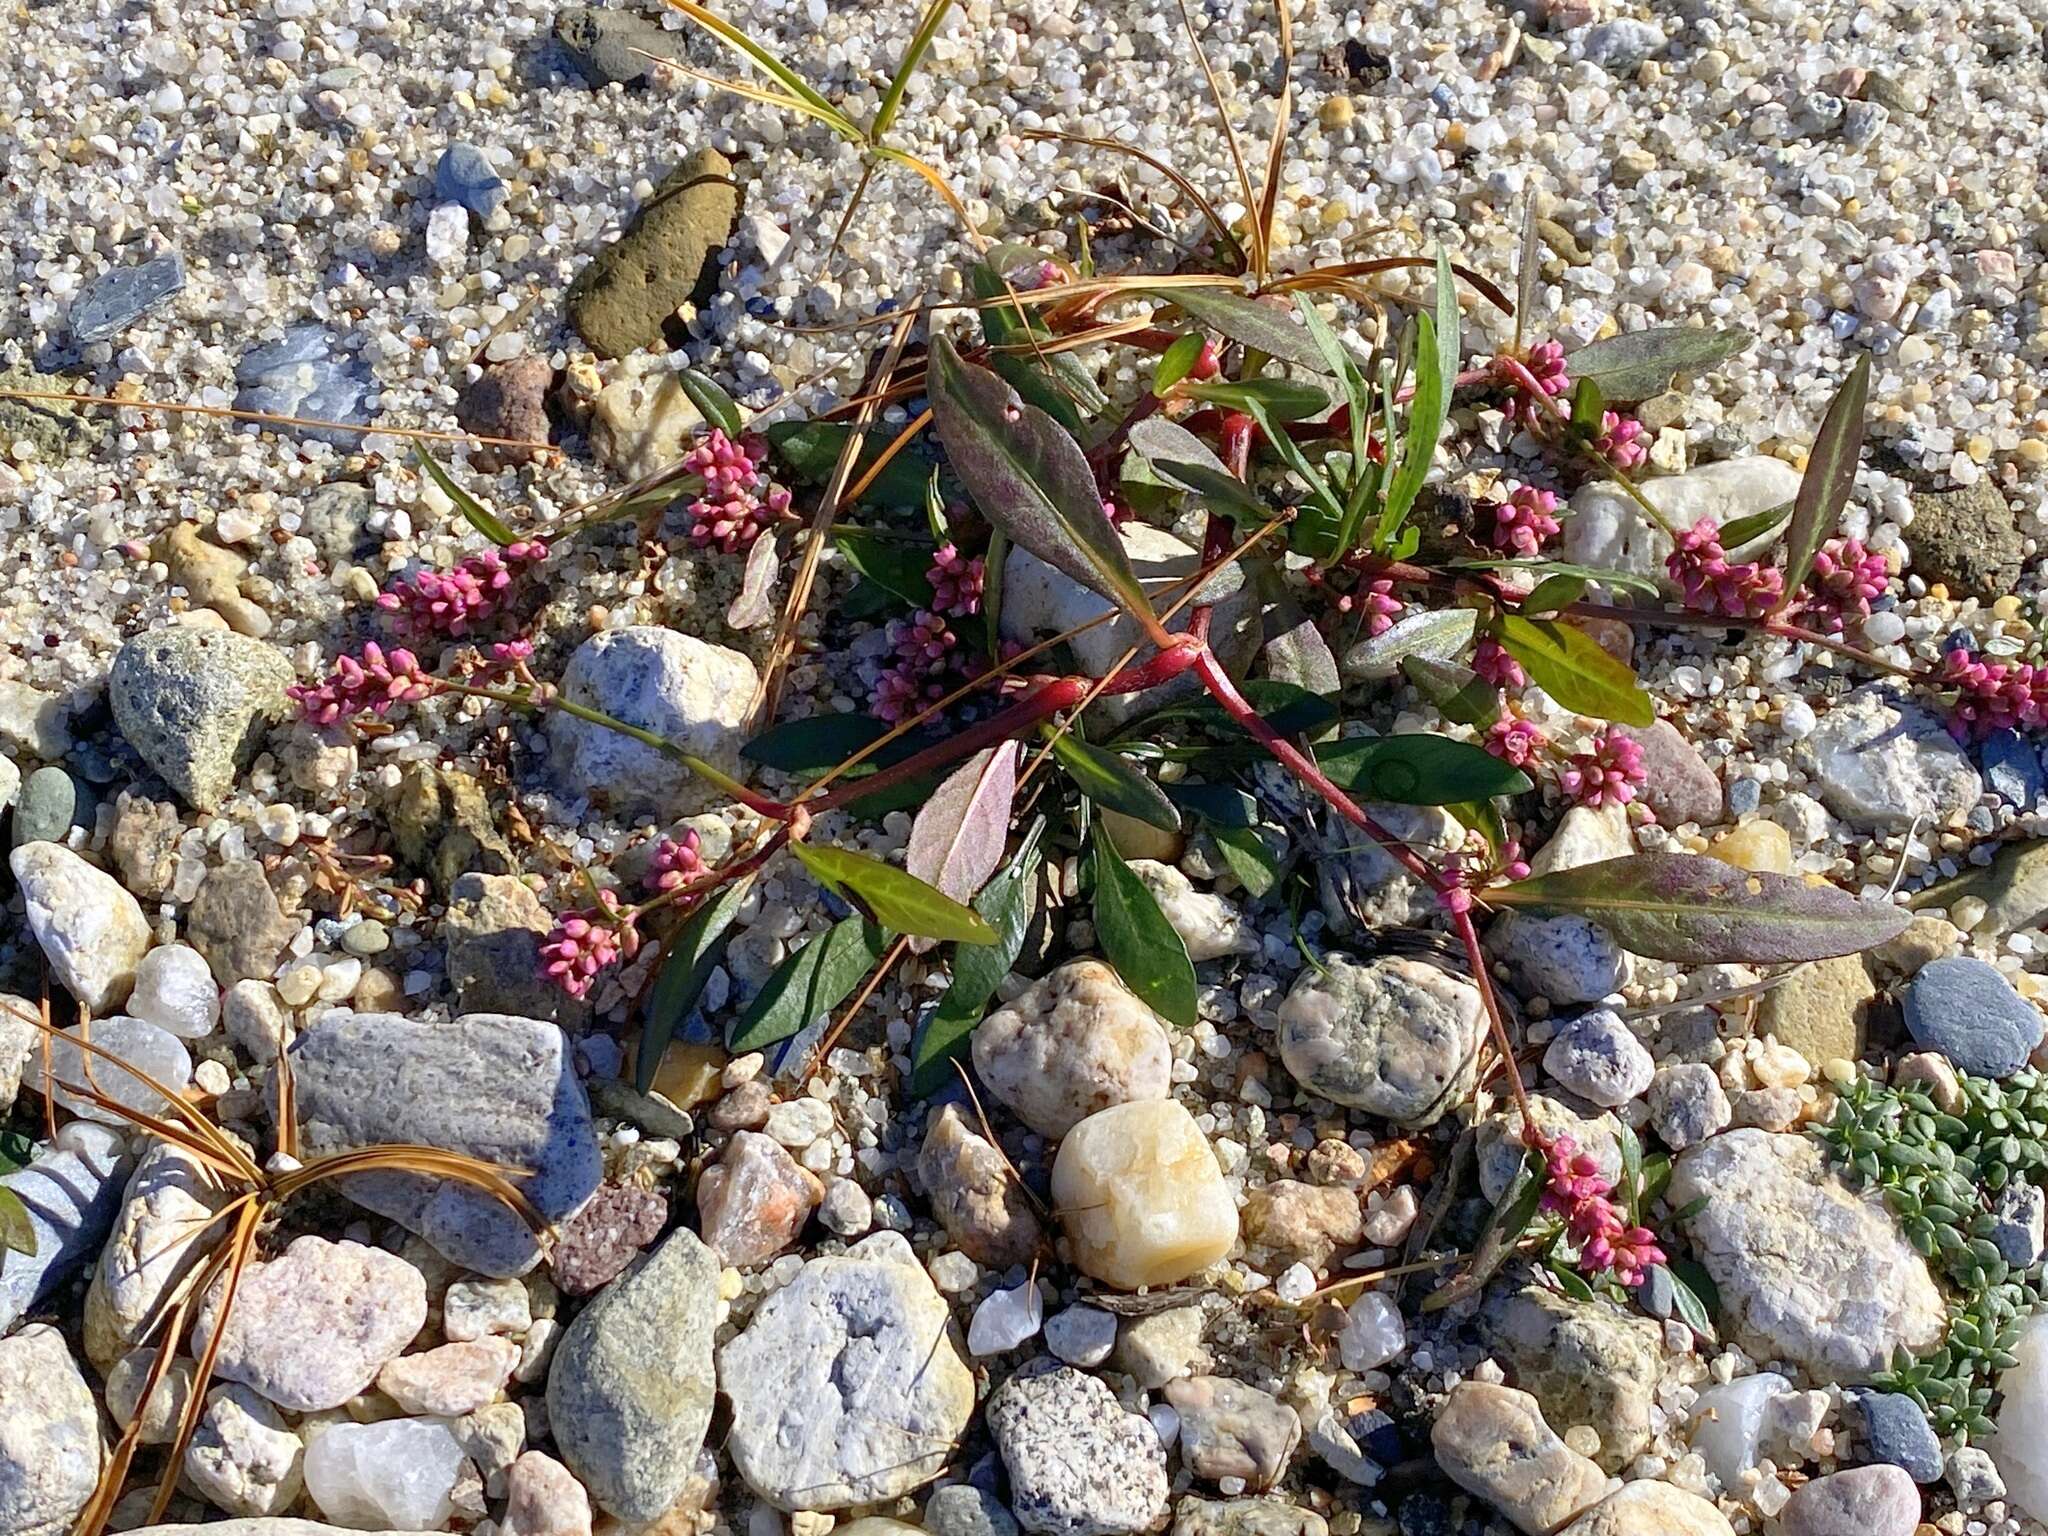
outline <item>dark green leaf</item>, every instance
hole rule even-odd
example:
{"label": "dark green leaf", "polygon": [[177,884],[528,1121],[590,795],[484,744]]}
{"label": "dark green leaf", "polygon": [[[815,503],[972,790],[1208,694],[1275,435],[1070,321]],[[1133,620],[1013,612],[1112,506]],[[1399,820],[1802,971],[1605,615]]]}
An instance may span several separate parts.
{"label": "dark green leaf", "polygon": [[[1331,401],[1321,388],[1305,382],[1274,378],[1258,378],[1246,381],[1213,380],[1187,384],[1184,392],[1192,398],[1226,408],[1255,413],[1263,412],[1277,422],[1289,422],[1314,416],[1328,409]],[[1281,447],[1277,441],[1273,445],[1277,450]]]}
{"label": "dark green leaf", "polygon": [[[1315,733],[1337,721],[1337,709],[1329,699],[1294,684],[1271,678],[1252,678],[1241,684],[1241,691],[1270,727],[1286,735]],[[1190,720],[1225,735],[1243,736],[1242,728],[1213,700],[1202,698],[1183,703],[1168,705],[1145,716],[1142,724],[1147,730],[1171,720]]]}
{"label": "dark green leaf", "polygon": [[1153,292],[1150,297],[1176,306],[1196,322],[1260,353],[1318,372],[1330,371],[1328,361],[1309,333],[1293,320],[1287,310],[1228,290],[1187,288]]}
{"label": "dark green leaf", "polygon": [[724,432],[728,437],[737,438],[742,432],[742,417],[736,402],[707,374],[696,368],[684,368],[676,372],[675,379],[680,388],[706,422]]}
{"label": "dark green leaf", "polygon": [[880,928],[856,915],[813,937],[778,966],[746,1012],[733,1024],[727,1047],[735,1053],[751,1052],[795,1035],[832,1010],[854,991],[882,955],[888,938]]}
{"label": "dark green leaf", "polygon": [[1471,744],[1425,733],[1375,738],[1351,738],[1317,748],[1318,765],[1340,788],[1379,802],[1435,806],[1525,792],[1533,786],[1524,772]]}
{"label": "dark green leaf", "polygon": [[937,1005],[919,1025],[911,1045],[912,1072],[910,1088],[914,1096],[927,1097],[950,1079],[946,1064],[963,1051],[1002,980],[1015,965],[1037,906],[1042,866],[1038,850],[1046,822],[1040,817],[1026,833],[1016,853],[976,897],[974,906],[998,934],[993,945],[961,945],[954,953],[951,982]]}
{"label": "dark green leaf", "polygon": [[1163,352],[1156,366],[1152,388],[1155,395],[1165,398],[1174,386],[1186,378],[1200,358],[1205,344],[1204,339],[1198,334],[1188,334],[1180,337]]}
{"label": "dark green leaf", "polygon": [[1435,314],[1418,316],[1414,392],[1410,401],[1401,463],[1388,485],[1374,547],[1383,552],[1391,548],[1393,539],[1405,521],[1428,476],[1449,411],[1460,356],[1461,320],[1449,258],[1440,244],[1437,254]]}
{"label": "dark green leaf", "polygon": [[1791,517],[1795,503],[1787,502],[1732,521],[1722,526],[1720,540],[1724,549],[1732,556],[1744,551],[1744,547],[1781,527]]}
{"label": "dark green leaf", "polygon": [[1596,1299],[1592,1288],[1577,1272],[1562,1261],[1554,1258],[1548,1261],[1548,1267],[1552,1275],[1567,1295],[1580,1302],[1591,1303]]}
{"label": "dark green leaf", "polygon": [[1558,574],[1543,578],[1521,603],[1520,611],[1524,616],[1532,617],[1555,612],[1579,601],[1585,594],[1588,584],[1586,579],[1578,575]]}
{"label": "dark green leaf", "polygon": [[1694,327],[1662,327],[1627,333],[1583,346],[1569,355],[1568,364],[1572,378],[1593,380],[1608,400],[1627,402],[1644,400],[1665,390],[1679,373],[1695,374],[1709,370],[1741,352],[1751,339],[1741,330],[1710,330]]}
{"label": "dark green leaf", "polygon": [[1599,385],[1591,379],[1582,378],[1575,381],[1571,400],[1570,421],[1573,429],[1587,439],[1598,438],[1602,433],[1605,404]]}
{"label": "dark green leaf", "polygon": [[36,1235],[28,1210],[18,1195],[11,1189],[0,1187],[0,1250],[33,1257],[37,1248]]}
{"label": "dark green leaf", "polygon": [[657,1070],[676,1029],[697,1002],[723,954],[726,933],[743,902],[751,881],[741,878],[716,891],[686,920],[669,941],[661,972],[649,999],[636,1054],[635,1087],[642,1094],[651,1091]]}
{"label": "dark green leaf", "polygon": [[[857,429],[847,423],[814,420],[777,422],[766,429],[771,448],[798,480],[813,486],[829,482],[848,437]],[[921,509],[925,502],[930,464],[900,453],[890,461],[857,501],[897,507]],[[893,433],[867,433],[854,469],[855,482],[865,473],[893,439]]]}
{"label": "dark green leaf", "polygon": [[28,1166],[33,1159],[35,1151],[34,1141],[28,1136],[14,1130],[0,1130],[0,1175]]}
{"label": "dark green leaf", "polygon": [[953,467],[984,516],[1040,559],[1154,624],[1151,606],[1133,571],[1120,537],[1104,512],[1093,472],[1079,446],[1049,415],[1025,403],[997,375],[964,361],[944,337],[932,343],[927,380],[935,426]]}
{"label": "dark green leaf", "polygon": [[1689,964],[1775,964],[1828,958],[1862,952],[1896,937],[1911,921],[1910,912],[1889,903],[1853,896],[1834,887],[1810,885],[1800,877],[1748,872],[1709,857],[1673,852],[1648,852],[1589,864],[1528,879],[1489,891],[1489,899],[1501,904],[1534,907],[1583,915],[1607,930],[1624,948],[1643,956]]}
{"label": "dark green leaf", "polygon": [[1497,623],[1498,640],[1523,667],[1531,679],[1564,708],[1593,718],[1646,727],[1655,722],[1654,705],[1629,668],[1606,652],[1585,632],[1562,622],[1505,615]]}
{"label": "dark green leaf", "polygon": [[849,566],[864,577],[887,590],[915,608],[929,607],[933,600],[933,590],[927,573],[933,563],[930,549],[906,540],[884,537],[863,529],[837,528],[830,536]]}
{"label": "dark green leaf", "polygon": [[1181,1027],[1193,1027],[1198,1020],[1196,978],[1182,939],[1165,918],[1153,894],[1113,846],[1112,841],[1098,825],[1093,839],[1094,925],[1105,957],[1127,986],[1165,1020]]}
{"label": "dark green leaf", "polygon": [[1526,1232],[1539,1207],[1546,1183],[1543,1155],[1533,1149],[1526,1154],[1515,1177],[1490,1216],[1466,1268],[1426,1297],[1420,1306],[1424,1312],[1437,1312],[1468,1296],[1476,1295],[1499,1269]]}
{"label": "dark green leaf", "polygon": [[1787,541],[1787,558],[1781,606],[1799,591],[1822,544],[1839,525],[1841,514],[1852,491],[1861,453],[1871,369],[1870,354],[1861,355],[1831,402],[1818,431],[1796,496]]}
{"label": "dark green leaf", "polygon": [[[995,352],[990,363],[1027,400],[1047,411],[1071,431],[1081,431],[1085,419],[1101,413],[1109,403],[1089,367],[1070,351],[1017,351]],[[985,336],[992,346],[1017,348],[1033,342],[1050,340],[1053,334],[1018,302],[997,271],[984,262],[969,269],[976,297],[984,302],[980,312]]]}
{"label": "dark green leaf", "polygon": [[1430,700],[1449,721],[1484,731],[1499,718],[1501,697],[1495,687],[1466,667],[1432,661],[1417,654],[1402,657],[1401,670],[1422,695]]}
{"label": "dark green leaf", "polygon": [[1127,439],[1131,448],[1166,484],[1207,498],[1221,510],[1241,513],[1263,521],[1268,511],[1252,489],[1229,471],[1204,442],[1177,424],[1160,417],[1149,417],[1133,426]]}
{"label": "dark green leaf", "polygon": [[976,944],[994,943],[996,934],[976,912],[905,871],[849,849],[800,841],[791,843],[791,850],[814,876],[881,926],[908,935]]}
{"label": "dark green leaf", "polygon": [[1259,828],[1252,826],[1241,827],[1212,824],[1209,833],[1227,865],[1255,899],[1266,896],[1278,881],[1282,868],[1281,859]]}
{"label": "dark green leaf", "polygon": [[1178,809],[1151,778],[1119,752],[1077,739],[1071,731],[1055,736],[1052,751],[1066,773],[1082,791],[1099,804],[1166,831],[1177,832],[1182,828]]}
{"label": "dark green leaf", "polygon": [[468,522],[494,544],[503,547],[517,542],[517,536],[505,523],[450,477],[446,470],[424,449],[415,449],[416,459],[422,469]]}
{"label": "dark green leaf", "polygon": [[[888,734],[892,727],[875,716],[847,712],[822,714],[777,725],[751,739],[741,748],[741,756],[760,765],[793,775],[825,772]],[[917,749],[913,737],[907,736],[866,761],[886,766],[894,753],[899,759]]]}
{"label": "dark green leaf", "polygon": [[1163,786],[1165,792],[1174,803],[1216,827],[1249,828],[1256,824],[1259,809],[1257,801],[1244,791],[1225,784],[1183,782]]}
{"label": "dark green leaf", "polygon": [[1552,575],[1576,576],[1590,583],[1597,583],[1613,591],[1631,591],[1654,597],[1661,590],[1653,580],[1628,572],[1551,560],[1462,560],[1451,563],[1453,570],[1516,570],[1542,578]]}

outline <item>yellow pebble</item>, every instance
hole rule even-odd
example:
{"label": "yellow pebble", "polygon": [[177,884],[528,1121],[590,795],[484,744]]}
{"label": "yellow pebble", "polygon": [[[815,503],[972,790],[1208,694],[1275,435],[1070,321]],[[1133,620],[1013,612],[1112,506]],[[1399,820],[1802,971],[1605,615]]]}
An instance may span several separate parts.
{"label": "yellow pebble", "polygon": [[1338,131],[1349,125],[1355,116],[1355,107],[1351,97],[1339,95],[1326,99],[1319,110],[1319,122],[1326,131]]}
{"label": "yellow pebble", "polygon": [[1992,605],[1991,612],[1994,617],[2001,620],[2009,620],[2018,616],[2022,606],[2019,598],[2012,594],[2005,594],[1997,599]]}
{"label": "yellow pebble", "polygon": [[1711,856],[1749,871],[1788,874],[1792,872],[1792,852],[1789,834],[1785,828],[1772,821],[1753,820],[1720,835],[1710,845],[1708,851]]}
{"label": "yellow pebble", "polygon": [[2030,466],[2038,467],[2048,462],[2048,443],[2037,437],[2029,437],[2021,440],[2016,451],[2019,458]]}

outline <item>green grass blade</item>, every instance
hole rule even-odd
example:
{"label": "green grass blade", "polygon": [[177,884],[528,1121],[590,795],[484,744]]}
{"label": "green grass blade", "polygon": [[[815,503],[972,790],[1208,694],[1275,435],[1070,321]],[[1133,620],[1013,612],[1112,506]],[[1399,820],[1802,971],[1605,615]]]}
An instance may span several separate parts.
{"label": "green grass blade", "polygon": [[863,137],[858,127],[837,108],[773,53],[743,30],[692,0],[666,0],[669,4],[746,56],[779,81],[790,93],[803,100],[817,114],[855,139]]}
{"label": "green grass blade", "polygon": [[869,137],[877,141],[892,124],[899,110],[910,79],[935,40],[937,32],[955,0],[931,0],[899,63],[896,71],[871,123]]}

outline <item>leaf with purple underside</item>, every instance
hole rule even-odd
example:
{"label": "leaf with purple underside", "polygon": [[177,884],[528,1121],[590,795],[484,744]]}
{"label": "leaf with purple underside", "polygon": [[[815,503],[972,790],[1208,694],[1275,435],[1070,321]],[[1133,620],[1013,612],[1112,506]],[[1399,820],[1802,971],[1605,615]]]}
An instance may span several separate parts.
{"label": "leaf with purple underside", "polygon": [[1788,554],[1780,608],[1799,591],[1823,542],[1837,526],[1854,484],[1863,440],[1871,365],[1869,353],[1860,357],[1831,402],[1818,431],[1796,495],[1787,538]]}
{"label": "leaf with purple underside", "polygon": [[1792,876],[1753,873],[1705,856],[1665,852],[1646,852],[1543,875],[1487,891],[1489,903],[1581,915],[1602,927],[1625,948],[1642,956],[1688,964],[1777,964],[1823,959],[1863,952],[1896,937],[1912,920],[1905,909]]}
{"label": "leaf with purple underside", "polygon": [[905,864],[907,871],[958,902],[969,902],[1000,863],[1016,786],[1017,742],[1009,741],[976,754],[950,775],[916,814],[907,844]]}

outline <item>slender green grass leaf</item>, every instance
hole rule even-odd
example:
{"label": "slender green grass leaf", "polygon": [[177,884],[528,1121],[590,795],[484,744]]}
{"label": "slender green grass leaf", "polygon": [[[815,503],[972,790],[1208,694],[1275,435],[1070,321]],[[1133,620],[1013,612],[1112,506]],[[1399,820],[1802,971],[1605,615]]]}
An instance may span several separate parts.
{"label": "slender green grass leaf", "polygon": [[1782,527],[1791,517],[1796,503],[1790,501],[1732,521],[1722,526],[1720,541],[1730,556],[1747,553],[1745,547]]}
{"label": "slender green grass leaf", "polygon": [[933,602],[933,590],[928,574],[932,562],[930,549],[905,540],[881,537],[864,529],[834,528],[831,538],[850,568],[915,608],[928,608]]}
{"label": "slender green grass leaf", "polygon": [[1311,294],[1299,292],[1294,295],[1296,310],[1305,329],[1325,361],[1323,371],[1338,378],[1344,384],[1348,403],[1355,417],[1371,418],[1372,406],[1371,395],[1363,371],[1316,307]]}
{"label": "slender green grass leaf", "polygon": [[1183,390],[1188,396],[1206,403],[1248,412],[1263,411],[1274,421],[1289,422],[1314,416],[1328,409],[1331,402],[1324,390],[1307,382],[1278,378],[1255,378],[1248,381],[1213,380],[1188,383]]}
{"label": "slender green grass leaf", "polygon": [[997,933],[995,944],[959,946],[954,953],[951,982],[935,1008],[920,1022],[911,1043],[911,1093],[926,1098],[951,1079],[946,1065],[963,1052],[1001,982],[1015,966],[1037,908],[1042,885],[1039,845],[1047,822],[1041,816],[1026,833],[1017,851],[975,899],[975,908]]}
{"label": "slender green grass leaf", "polygon": [[1400,465],[1388,487],[1374,542],[1375,550],[1385,550],[1403,525],[1430,472],[1449,407],[1450,381],[1442,372],[1433,319],[1426,315],[1417,317],[1418,336],[1415,392],[1410,403],[1405,441]]}
{"label": "slender green grass leaf", "polygon": [[931,0],[900,60],[896,71],[870,125],[869,137],[878,140],[888,131],[898,113],[911,78],[935,40],[938,32],[953,4],[953,0]]}
{"label": "slender green grass leaf", "polygon": [[1436,806],[1527,792],[1533,785],[1525,772],[1471,744],[1429,734],[1407,734],[1387,737],[1351,738],[1317,748],[1317,764],[1342,789],[1379,802]]}
{"label": "slender green grass leaf", "polygon": [[1422,1312],[1438,1312],[1480,1291],[1504,1263],[1521,1240],[1537,1213],[1546,1183],[1543,1155],[1531,1148],[1488,1220],[1466,1268],[1425,1297],[1421,1304]]}
{"label": "slender green grass leaf", "polygon": [[1636,402],[1664,391],[1679,373],[1695,374],[1712,369],[1741,352],[1752,338],[1740,329],[1716,330],[1685,326],[1654,328],[1626,333],[1591,343],[1569,354],[1570,375],[1576,380],[1591,380],[1608,401]]}
{"label": "slender green grass leaf", "polygon": [[774,78],[788,91],[808,104],[822,119],[832,123],[847,137],[857,140],[862,137],[860,130],[835,106],[771,51],[743,30],[693,0],[666,0],[674,7],[735,49],[743,53]]}
{"label": "slender green grass leaf", "polygon": [[1425,698],[1430,699],[1449,721],[1483,731],[1492,725],[1500,716],[1500,697],[1497,689],[1468,668],[1412,654],[1401,658],[1401,671]]}
{"label": "slender green grass leaf", "polygon": [[758,1050],[796,1034],[823,1017],[853,992],[880,958],[889,940],[883,930],[856,914],[811,939],[779,965],[745,1013],[733,1024],[727,1044],[735,1054]]}
{"label": "slender green grass leaf", "polygon": [[696,1004],[724,952],[726,936],[752,882],[750,878],[737,880],[719,889],[684,922],[673,937],[648,1002],[636,1055],[635,1088],[644,1094],[651,1091],[657,1071],[676,1030]]}
{"label": "slender green grass leaf", "polygon": [[31,1257],[35,1255],[37,1247],[36,1236],[28,1210],[20,1198],[10,1189],[0,1187],[0,1250]]}
{"label": "slender green grass leaf", "polygon": [[1515,570],[1542,578],[1551,575],[1572,575],[1617,592],[1634,592],[1653,597],[1661,590],[1653,580],[1624,571],[1551,560],[1504,560],[1467,560],[1452,562],[1450,568],[1454,570]]}
{"label": "slender green grass leaf", "polygon": [[1147,296],[1176,306],[1193,320],[1259,353],[1318,372],[1332,372],[1325,354],[1308,331],[1291,319],[1287,311],[1242,294],[1220,289],[1189,289],[1155,291]]}
{"label": "slender green grass leaf", "polygon": [[1165,1020],[1189,1029],[1198,1022],[1196,977],[1183,941],[1166,919],[1150,889],[1128,865],[1099,825],[1093,837],[1094,923],[1104,955],[1126,985]]}
{"label": "slender green grass leaf", "polygon": [[1506,614],[1497,623],[1499,643],[1523,666],[1530,678],[1564,708],[1593,718],[1646,727],[1655,722],[1654,704],[1628,667],[1607,653],[1584,631],[1555,620],[1534,620]]}
{"label": "slender green grass leaf", "polygon": [[1004,576],[1010,541],[1001,528],[992,529],[984,562],[983,613],[987,654],[995,658],[1002,655],[1002,641],[1000,625],[1004,594]]}
{"label": "slender green grass leaf", "polygon": [[1535,320],[1534,307],[1536,288],[1539,277],[1539,235],[1534,191],[1524,197],[1522,228],[1516,269],[1517,285],[1512,352],[1518,358],[1525,355],[1525,343],[1529,340]]}
{"label": "slender green grass leaf", "polygon": [[1462,361],[1462,318],[1453,268],[1445,249],[1439,243],[1435,278],[1433,328],[1437,351],[1436,367],[1444,381],[1446,396],[1451,392]]}
{"label": "slender green grass leaf", "polygon": [[995,934],[978,914],[919,878],[867,855],[829,845],[793,842],[790,849],[814,876],[874,922],[897,932],[944,941],[992,943]]}
{"label": "slender green grass leaf", "polygon": [[1787,539],[1787,561],[1780,607],[1798,592],[1813,564],[1817,551],[1837,526],[1853,487],[1862,448],[1871,369],[1870,353],[1861,355],[1831,402],[1818,431],[1796,496]]}
{"label": "slender green grass leaf", "polygon": [[1526,617],[1536,617],[1548,613],[1554,613],[1582,599],[1588,587],[1588,579],[1576,575],[1560,573],[1549,576],[1540,581],[1522,601],[1519,611]]}
{"label": "slender green grass leaf", "polygon": [[1053,737],[1053,754],[1070,779],[1096,803],[1171,833],[1181,830],[1181,817],[1174,803],[1151,778],[1119,752],[1077,739],[1070,731]]}
{"label": "slender green grass leaf", "polygon": [[985,516],[1018,544],[1086,586],[1117,602],[1152,631],[1158,623],[1115,529],[1104,512],[1092,470],[1077,443],[1052,417],[1028,404],[995,374],[962,360],[949,341],[939,337],[929,353],[928,384],[936,429],[953,467]]}
{"label": "slender green grass leaf", "polygon": [[719,384],[706,373],[696,368],[682,368],[675,375],[678,386],[708,423],[722,431],[729,437],[737,438],[742,431],[743,419],[739,407]]}
{"label": "slender green grass leaf", "polygon": [[1641,1224],[1643,1151],[1639,1137],[1625,1121],[1618,1126],[1618,1141],[1621,1158],[1621,1175],[1619,1187],[1623,1203],[1632,1224]]}
{"label": "slender green grass leaf", "polygon": [[494,544],[503,547],[517,542],[517,536],[508,525],[483,505],[478,499],[452,479],[444,468],[425,449],[416,449],[416,458],[421,468],[468,522]]}
{"label": "slender green grass leaf", "polygon": [[1667,852],[1647,852],[1542,875],[1490,890],[1489,901],[1583,915],[1609,932],[1625,949],[1647,957],[1689,964],[1779,964],[1821,959],[1864,952],[1897,936],[1912,920],[1907,909],[1789,876],[1748,872],[1705,856]]}
{"label": "slender green grass leaf", "polygon": [[1152,387],[1153,393],[1160,398],[1165,398],[1177,384],[1187,377],[1201,357],[1205,342],[1199,334],[1191,333],[1180,337],[1162,353],[1156,366]]}
{"label": "slender green grass leaf", "polygon": [[[768,426],[767,435],[771,448],[797,479],[809,485],[824,485],[831,479],[846,441],[856,429],[845,422],[814,421],[780,422]],[[925,502],[930,464],[900,453],[885,466],[875,480],[855,502],[921,510]],[[855,480],[867,473],[894,434],[866,433],[854,471]]]}

